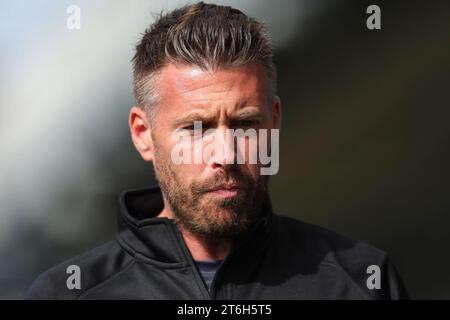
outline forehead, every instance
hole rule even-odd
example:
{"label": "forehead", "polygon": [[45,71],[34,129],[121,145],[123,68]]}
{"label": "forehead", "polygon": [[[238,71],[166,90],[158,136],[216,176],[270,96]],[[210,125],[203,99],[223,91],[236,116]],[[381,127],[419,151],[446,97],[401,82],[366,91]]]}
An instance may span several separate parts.
{"label": "forehead", "polygon": [[258,64],[248,64],[243,66],[228,68],[224,68],[213,71],[204,70],[194,66],[168,64],[161,70],[157,85],[160,91],[162,107],[166,110],[162,113],[181,113],[196,108],[208,109],[212,111],[217,108],[222,108],[237,109],[246,105],[258,106],[262,106],[267,99],[267,80],[264,68]]}

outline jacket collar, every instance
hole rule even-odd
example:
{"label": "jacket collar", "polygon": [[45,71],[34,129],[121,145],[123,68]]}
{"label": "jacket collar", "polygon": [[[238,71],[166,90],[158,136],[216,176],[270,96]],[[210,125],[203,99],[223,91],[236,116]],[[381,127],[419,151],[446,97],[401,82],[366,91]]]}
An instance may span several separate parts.
{"label": "jacket collar", "polygon": [[[163,198],[159,187],[149,187],[151,188],[128,190],[122,192],[119,197],[119,231],[118,240],[124,249],[136,257],[151,263],[174,267],[187,264],[191,258],[186,247],[180,231],[172,219],[155,217],[163,210]],[[268,242],[272,225],[273,215],[270,197],[266,194],[260,217],[245,236],[231,249],[234,255],[241,253],[245,256],[246,252],[254,254],[265,248]]]}

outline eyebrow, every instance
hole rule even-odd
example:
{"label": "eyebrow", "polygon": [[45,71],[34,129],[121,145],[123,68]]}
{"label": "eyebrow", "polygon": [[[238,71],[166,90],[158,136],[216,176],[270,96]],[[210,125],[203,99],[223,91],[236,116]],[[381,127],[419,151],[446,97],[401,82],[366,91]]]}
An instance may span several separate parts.
{"label": "eyebrow", "polygon": [[239,120],[252,118],[261,119],[263,118],[263,116],[259,109],[257,109],[253,107],[249,107],[242,109],[238,110],[235,114],[230,116],[231,119],[234,120]]}
{"label": "eyebrow", "polygon": [[200,121],[205,122],[203,121],[209,122],[214,118],[202,112],[196,111],[190,113],[175,120],[173,124],[174,128],[176,128],[185,125],[192,124],[196,121]]}
{"label": "eyebrow", "polygon": [[[194,111],[190,113],[175,120],[173,125],[175,129],[176,128],[185,125],[192,125],[196,121],[200,121],[208,123],[214,122],[214,116],[209,114],[205,112],[198,111]],[[247,119],[256,119],[260,120],[264,118],[260,111],[254,107],[246,107],[235,112],[235,113],[231,114],[229,118],[231,122],[236,121]]]}

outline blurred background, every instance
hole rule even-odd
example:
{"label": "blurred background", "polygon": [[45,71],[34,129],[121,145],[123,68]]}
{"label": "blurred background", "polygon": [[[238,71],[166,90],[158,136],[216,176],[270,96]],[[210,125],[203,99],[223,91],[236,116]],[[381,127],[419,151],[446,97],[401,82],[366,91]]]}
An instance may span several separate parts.
{"label": "blurred background", "polygon": [[[272,178],[270,190],[275,211],[317,224],[376,246],[387,252],[403,277],[411,296],[417,299],[450,299],[450,168],[450,7],[446,1],[432,1],[237,0],[210,2],[231,5],[266,23],[274,41],[279,75],[279,91],[284,107],[279,174]],[[169,0],[97,0],[93,1],[15,0],[0,0],[0,299],[21,299],[31,283],[41,272],[66,259],[116,237],[117,194],[125,189],[149,186],[154,183],[152,167],[141,160],[131,143],[127,121],[129,109],[133,105],[130,61],[142,33],[162,10],[167,11],[189,2]],[[366,9],[372,3],[381,7],[381,30],[368,30]],[[67,7],[77,5],[81,11],[80,30],[67,29]]]}

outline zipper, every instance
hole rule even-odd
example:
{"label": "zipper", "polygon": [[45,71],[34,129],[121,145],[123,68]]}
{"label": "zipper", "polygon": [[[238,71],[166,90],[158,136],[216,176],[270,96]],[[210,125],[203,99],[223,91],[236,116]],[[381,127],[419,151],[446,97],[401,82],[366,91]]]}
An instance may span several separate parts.
{"label": "zipper", "polygon": [[188,262],[190,267],[193,272],[195,279],[195,281],[201,292],[203,296],[206,300],[212,300],[211,295],[198,269],[194,262],[189,250],[179,229],[173,222],[169,220],[169,224],[175,235],[178,240],[178,242],[181,246],[182,251],[185,257]]}
{"label": "zipper", "polygon": [[[211,294],[212,299],[217,299],[217,288],[220,282],[222,274],[224,273],[225,266],[229,261],[243,245],[245,245],[256,231],[260,228],[261,225],[266,223],[266,218],[263,219],[257,222],[257,223],[242,241],[236,246],[232,250],[224,259],[215,274],[212,281],[211,286],[211,291],[210,296]],[[220,299],[230,299],[233,297],[224,297]]]}
{"label": "zipper", "polygon": [[[227,255],[222,262],[214,275],[211,285],[211,291],[210,296],[211,294],[212,299],[216,300],[217,298],[217,287],[219,282],[220,276],[223,272],[224,266],[229,260],[231,253]],[[226,299],[228,298],[224,298],[222,299]]]}
{"label": "zipper", "polygon": [[[261,225],[267,223],[266,217],[258,222],[241,242],[236,246],[232,250],[224,259],[217,270],[213,278],[211,285],[211,293],[208,289],[207,286],[202,277],[195,263],[185,242],[182,234],[178,228],[173,222],[169,220],[169,223],[177,238],[179,243],[181,244],[181,248],[194,274],[196,282],[199,288],[205,299],[210,300],[217,300],[217,288],[221,280],[221,276],[224,272],[225,267],[228,262],[245,243],[248,242],[252,235],[259,229]],[[221,299],[229,299],[232,297],[223,297]]]}

